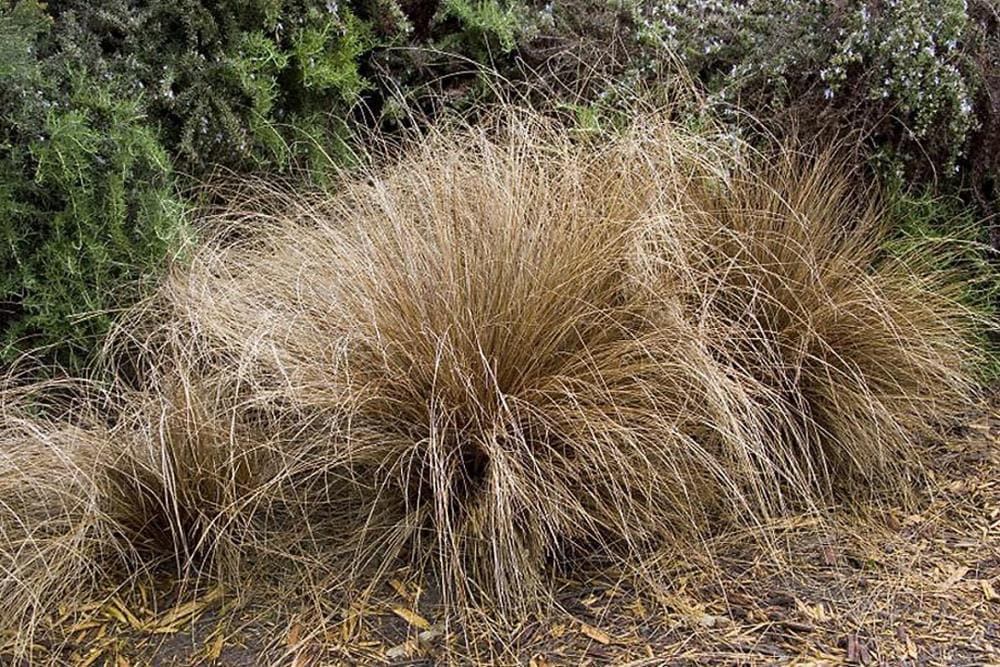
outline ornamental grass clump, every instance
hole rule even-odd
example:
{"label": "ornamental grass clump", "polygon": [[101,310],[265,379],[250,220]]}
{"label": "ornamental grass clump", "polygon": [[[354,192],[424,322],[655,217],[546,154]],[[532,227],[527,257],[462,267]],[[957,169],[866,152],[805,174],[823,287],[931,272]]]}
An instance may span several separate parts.
{"label": "ornamental grass clump", "polygon": [[809,157],[793,150],[732,170],[723,186],[710,180],[684,189],[680,197],[688,231],[683,243],[702,292],[712,294],[701,302],[722,323],[712,338],[718,353],[762,383],[780,401],[767,407],[772,419],[782,422],[782,437],[794,458],[786,469],[795,472],[804,488],[827,493],[837,488],[850,496],[872,499],[890,486],[903,493],[927,454],[927,442],[947,419],[963,410],[975,384],[968,373],[979,353],[971,336],[978,318],[964,305],[971,278],[957,260],[956,246],[943,239],[927,244],[886,244],[899,222],[888,215],[875,188],[862,185],[832,153]]}
{"label": "ornamental grass clump", "polygon": [[873,188],[858,188],[835,155],[804,157],[788,149],[769,157],[727,150],[711,137],[691,136],[659,118],[640,119],[622,135],[580,139],[535,116],[519,116],[492,127],[433,133],[395,162],[341,183],[336,196],[286,198],[267,207],[242,206],[211,221],[218,234],[186,270],[175,273],[160,294],[198,345],[232,365],[228,373],[251,397],[289,411],[325,435],[323,466],[366,487],[371,508],[361,525],[356,563],[384,565],[385,553],[398,554],[442,577],[443,591],[463,603],[486,596],[506,610],[543,597],[552,564],[583,553],[631,561],[650,548],[735,520],[756,522],[792,507],[827,505],[836,494],[904,489],[920,463],[926,437],[965,405],[975,386],[969,376],[975,323],[959,298],[960,280],[929,265],[930,256],[894,256],[882,250],[889,228]]}
{"label": "ornamental grass clump", "polygon": [[[93,441],[47,439],[54,477],[71,474],[70,451],[87,456],[84,496],[96,498],[93,511],[58,496],[50,506],[67,508],[49,532],[73,536],[83,525],[108,539],[126,573],[164,564],[180,575],[225,582],[229,591],[250,593],[265,580],[304,576],[327,599],[373,587],[387,570],[409,563],[433,580],[449,610],[478,608],[509,621],[551,601],[553,575],[600,563],[650,571],[651,555],[664,549],[689,547],[728,527],[757,527],[784,513],[908,490],[932,451],[927,440],[974,400],[977,320],[961,301],[961,277],[935,263],[926,244],[904,253],[884,249],[890,224],[873,188],[860,187],[838,157],[783,149],[759,155],[707,133],[693,135],[655,114],[641,114],[620,133],[572,134],[551,119],[514,111],[489,124],[431,130],[396,156],[341,179],[334,194],[284,194],[261,187],[203,221],[208,237],[188,265],[176,267],[153,299],[133,310],[110,344],[110,356],[128,359],[111,413]],[[36,520],[13,504],[36,473],[19,465],[1,487],[6,546]],[[26,581],[40,570],[18,560],[7,566],[6,581]],[[32,428],[53,434],[69,428],[45,423]],[[53,556],[63,569],[80,564]]]}

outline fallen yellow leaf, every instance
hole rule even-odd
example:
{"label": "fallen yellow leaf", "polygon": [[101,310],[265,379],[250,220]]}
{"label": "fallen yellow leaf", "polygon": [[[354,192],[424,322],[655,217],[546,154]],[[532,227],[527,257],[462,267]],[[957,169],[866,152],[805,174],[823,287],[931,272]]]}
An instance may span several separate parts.
{"label": "fallen yellow leaf", "polygon": [[422,630],[426,630],[430,629],[431,625],[429,621],[417,613],[413,611],[400,606],[395,606],[391,611],[404,620],[409,624]]}
{"label": "fallen yellow leaf", "polygon": [[120,597],[116,596],[111,598],[111,603],[124,617],[128,625],[129,625],[135,629],[140,629],[143,627],[136,615],[131,612],[121,599]]}
{"label": "fallen yellow leaf", "polygon": [[125,616],[118,608],[111,604],[108,604],[104,609],[104,613],[109,617],[120,622],[121,623],[127,625],[128,622]]}
{"label": "fallen yellow leaf", "polygon": [[85,620],[77,623],[67,629],[67,633],[73,633],[99,627],[102,625],[101,623],[96,621],[90,620]]}
{"label": "fallen yellow leaf", "polygon": [[347,642],[352,640],[356,640],[358,635],[362,629],[362,617],[363,611],[359,610],[351,610],[344,618],[334,631],[327,631],[327,638],[332,641],[336,641],[335,637],[339,637],[340,641]]}
{"label": "fallen yellow leaf", "polygon": [[914,660],[918,659],[919,656],[917,648],[914,642],[908,637],[906,640],[906,651],[908,657]]}
{"label": "fallen yellow leaf", "polygon": [[173,626],[179,622],[195,616],[216,601],[222,596],[222,592],[220,588],[215,588],[200,598],[178,606],[169,611],[156,621],[156,625],[160,627]]}
{"label": "fallen yellow leaf", "polygon": [[386,650],[386,657],[393,661],[401,658],[411,658],[416,654],[419,648],[419,642],[411,639]]}
{"label": "fallen yellow leaf", "polygon": [[406,586],[403,582],[398,579],[393,579],[389,580],[389,585],[395,590],[398,595],[407,600],[411,600],[411,596]]}
{"label": "fallen yellow leaf", "polygon": [[78,667],[88,667],[96,662],[104,653],[104,649],[102,646],[91,651],[82,662],[79,663]]}
{"label": "fallen yellow leaf", "polygon": [[222,631],[218,631],[214,639],[208,647],[206,651],[206,658],[210,661],[218,660],[221,655],[224,646],[225,636]]}

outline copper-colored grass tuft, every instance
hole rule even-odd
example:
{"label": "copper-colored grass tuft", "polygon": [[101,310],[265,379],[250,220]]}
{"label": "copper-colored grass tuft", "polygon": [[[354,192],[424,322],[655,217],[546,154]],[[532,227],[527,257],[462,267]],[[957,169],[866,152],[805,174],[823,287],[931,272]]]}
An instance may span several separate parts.
{"label": "copper-colored grass tuft", "polygon": [[[110,526],[101,506],[96,467],[108,444],[107,431],[81,414],[73,423],[51,420],[44,415],[44,400],[37,395],[39,388],[0,391],[0,608],[0,640],[5,652],[24,653],[31,650],[35,629],[44,617],[57,616],[60,603],[90,593],[106,574],[103,569],[104,556],[114,549]],[[55,389],[47,385],[43,391]]]}
{"label": "copper-colored grass tuft", "polygon": [[[16,551],[42,533],[71,540],[83,531],[111,532],[133,559],[250,587],[245,569],[276,576],[290,567],[330,590],[363,589],[389,568],[408,561],[436,579],[446,603],[458,608],[484,603],[498,615],[516,617],[547,600],[553,571],[599,560],[636,568],[665,544],[687,545],[728,525],[755,526],[793,508],[826,506],[833,500],[905,492],[922,465],[925,439],[970,403],[976,319],[959,301],[960,279],[934,268],[927,248],[902,257],[882,250],[890,224],[872,188],[862,188],[835,155],[804,156],[787,149],[757,156],[711,136],[689,134],[653,114],[620,134],[576,138],[536,115],[516,113],[487,128],[432,132],[397,160],[345,178],[332,196],[263,193],[205,222],[212,233],[188,265],[176,268],[154,300],[131,314],[125,333],[141,338],[139,383],[120,390],[121,411],[107,431],[74,439],[75,427],[8,426],[2,444],[5,584],[64,574],[69,561],[47,552],[35,560],[58,565],[41,569]],[[26,488],[39,476],[59,480],[83,466],[79,492],[68,482],[36,496]],[[31,447],[50,470],[31,466]]]}

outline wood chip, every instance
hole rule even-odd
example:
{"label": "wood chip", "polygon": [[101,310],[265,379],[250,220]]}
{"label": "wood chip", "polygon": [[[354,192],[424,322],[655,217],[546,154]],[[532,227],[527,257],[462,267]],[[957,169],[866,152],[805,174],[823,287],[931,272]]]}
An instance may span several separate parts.
{"label": "wood chip", "polygon": [[593,626],[586,624],[581,624],[580,628],[580,632],[597,642],[606,645],[610,644],[612,640],[609,634],[602,630]]}
{"label": "wood chip", "polygon": [[969,568],[964,566],[958,566],[949,575],[947,579],[942,584],[942,588],[947,589],[951,588],[955,585],[969,572]]}
{"label": "wood chip", "polygon": [[1000,597],[988,580],[981,580],[980,584],[985,598],[986,600],[991,602],[1000,601]]}
{"label": "wood chip", "polygon": [[292,647],[298,644],[300,638],[302,627],[300,623],[296,622],[291,625],[286,637],[286,646]]}
{"label": "wood chip", "polygon": [[433,627],[421,632],[414,638],[401,643],[386,650],[385,656],[390,659],[410,658],[416,656],[422,648],[428,648],[430,643],[442,635],[442,630],[438,627]]}

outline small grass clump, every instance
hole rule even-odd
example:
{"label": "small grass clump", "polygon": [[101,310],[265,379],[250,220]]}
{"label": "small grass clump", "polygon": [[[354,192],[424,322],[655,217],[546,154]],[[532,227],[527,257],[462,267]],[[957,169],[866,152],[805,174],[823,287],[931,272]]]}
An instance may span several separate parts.
{"label": "small grass clump", "polygon": [[[961,300],[962,276],[934,262],[927,244],[906,253],[885,251],[890,221],[874,188],[861,187],[837,156],[782,149],[761,156],[707,133],[690,134],[656,114],[642,114],[621,133],[579,137],[532,113],[514,113],[486,125],[432,130],[393,159],[341,179],[333,196],[264,192],[207,219],[208,238],[188,266],[175,268],[154,299],[133,311],[111,346],[120,353],[138,341],[130,375],[114,392],[119,406],[90,440],[54,438],[70,426],[37,425],[55,462],[81,449],[88,459],[83,496],[96,498],[92,516],[60,495],[38,505],[67,508],[51,532],[71,536],[87,522],[123,555],[118,566],[132,574],[162,563],[184,575],[222,581],[239,593],[291,574],[325,598],[371,588],[388,569],[407,563],[432,576],[448,609],[475,607],[511,621],[551,601],[553,574],[600,562],[640,570],[663,547],[686,548],[727,526],[756,527],[788,511],[906,492],[928,459],[927,441],[974,400],[978,321]],[[7,498],[21,498],[36,472],[12,465],[0,497],[6,510],[0,554],[12,559],[34,521]],[[19,559],[7,566],[6,581],[26,581],[42,571]],[[54,550],[38,557],[65,573],[68,559]]]}
{"label": "small grass clump", "polygon": [[[107,573],[102,567],[103,555],[117,543],[110,524],[102,510],[96,477],[98,461],[105,455],[109,440],[107,432],[88,418],[86,410],[73,410],[74,418],[55,420],[45,414],[56,405],[40,397],[38,389],[46,393],[62,393],[51,383],[31,389],[9,389],[0,394],[0,596],[6,605],[0,629],[5,651],[12,647],[17,653],[30,648],[33,631],[43,616],[54,613],[58,603],[91,593]],[[59,410],[65,412],[68,406],[60,405]]]}

